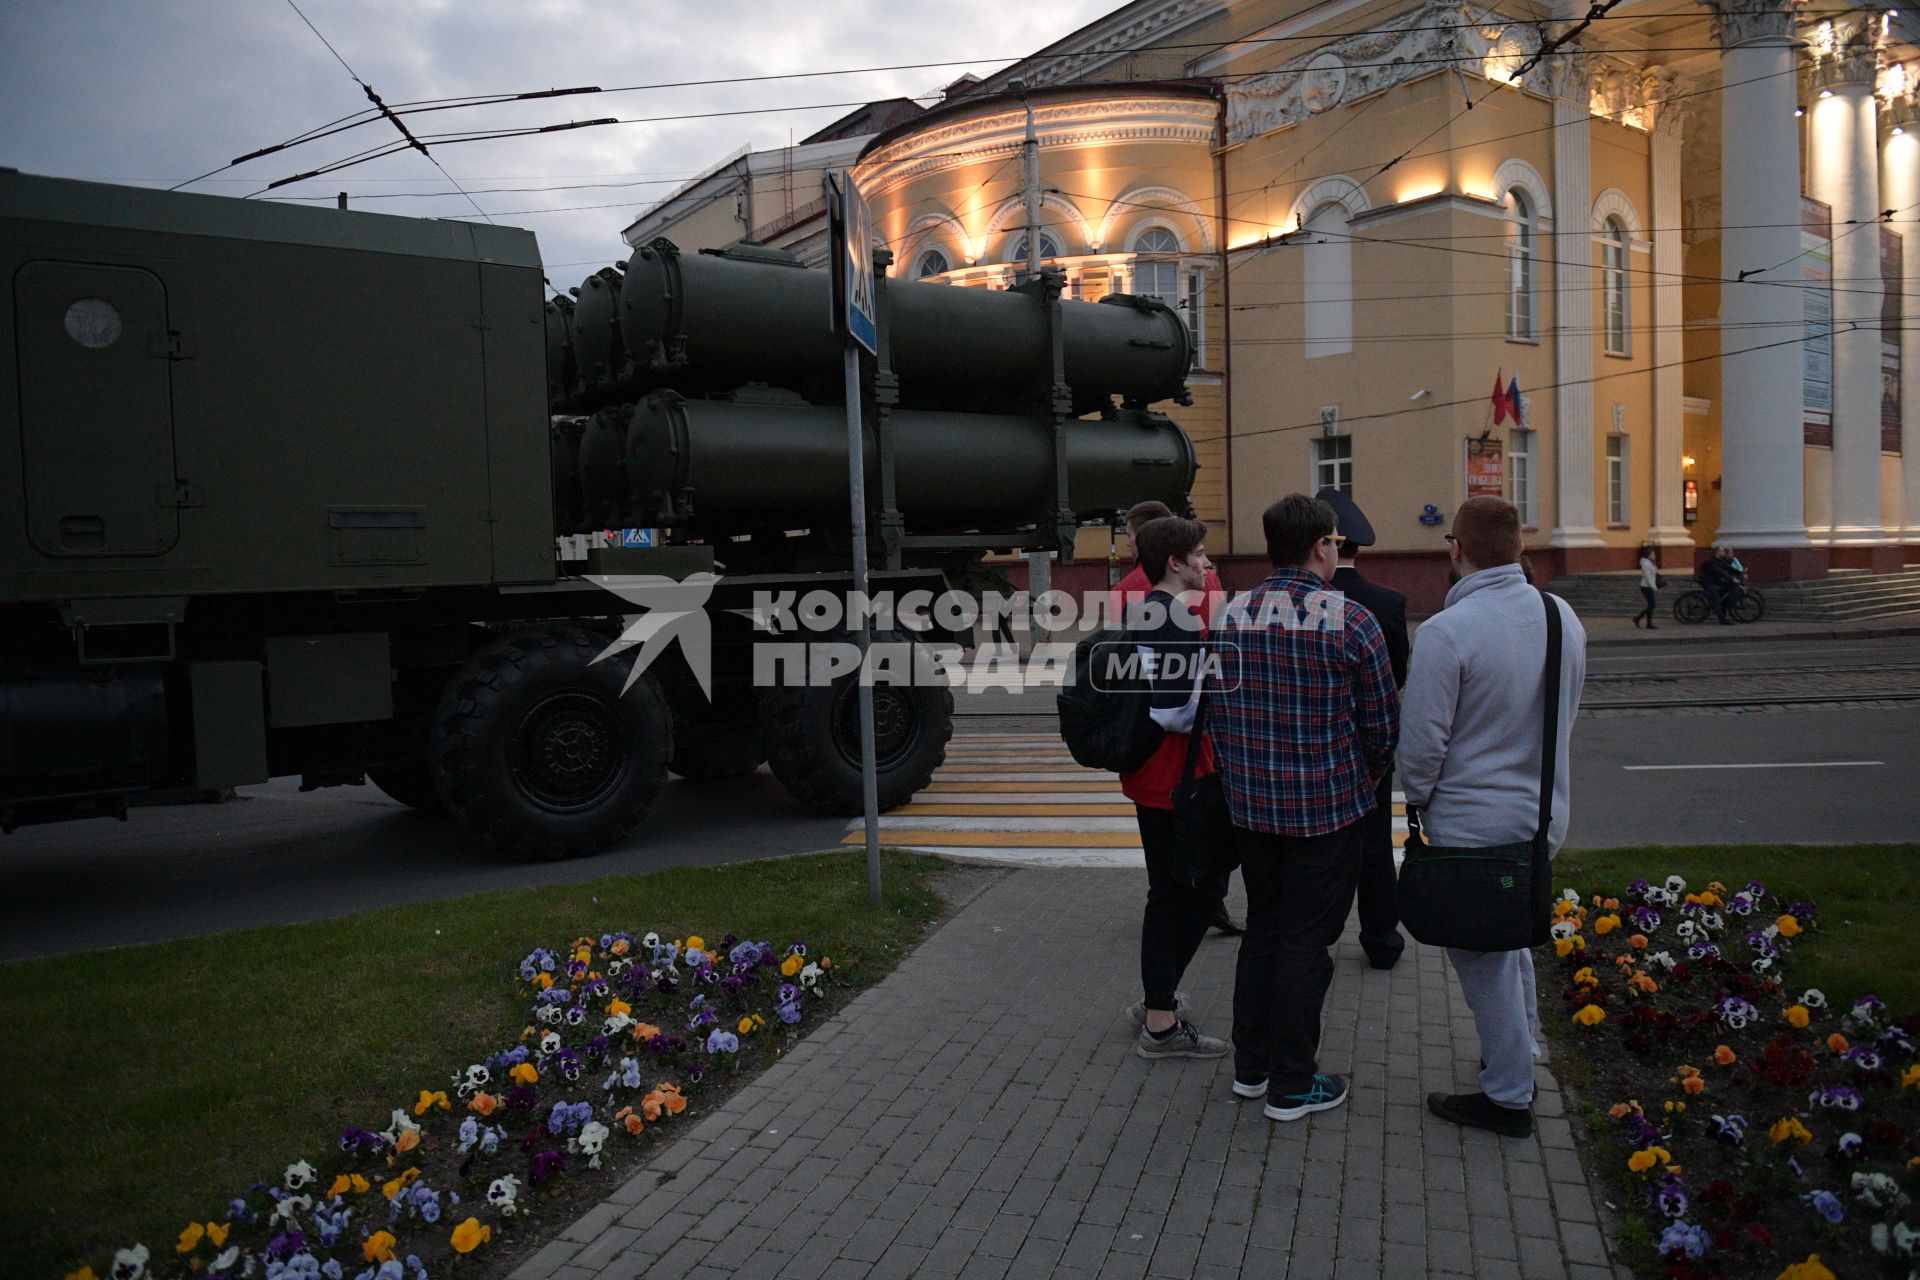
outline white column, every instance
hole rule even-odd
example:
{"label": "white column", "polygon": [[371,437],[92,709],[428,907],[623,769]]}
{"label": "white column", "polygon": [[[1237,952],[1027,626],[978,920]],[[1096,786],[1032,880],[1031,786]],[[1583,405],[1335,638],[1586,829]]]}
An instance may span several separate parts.
{"label": "white column", "polygon": [[1588,79],[1581,58],[1555,59],[1553,116],[1554,130],[1554,341],[1556,383],[1554,398],[1557,522],[1550,532],[1550,546],[1568,548],[1599,547],[1605,545],[1596,528],[1593,423],[1593,298],[1590,265],[1591,176]]}
{"label": "white column", "polygon": [[1881,356],[1880,328],[1883,294],[1880,281],[1878,140],[1873,86],[1875,14],[1865,23],[1826,22],[1815,30],[1808,123],[1808,195],[1831,206],[1833,221],[1833,413],[1831,546],[1877,545],[1883,542],[1880,482]]}
{"label": "white column", "polygon": [[1675,98],[1683,90],[1678,79],[1668,74],[1650,78],[1644,88],[1653,99],[1654,127],[1649,138],[1652,242],[1653,356],[1653,524],[1648,537],[1657,546],[1692,546],[1692,536],[1683,519],[1684,437],[1683,232],[1680,165],[1684,102]]}
{"label": "white column", "polygon": [[1902,236],[1901,359],[1901,438],[1902,542],[1920,545],[1920,207],[1920,141],[1920,113],[1916,92],[1920,87],[1920,63],[1888,68],[1889,88],[1900,92],[1889,94],[1881,173],[1883,206],[1899,210],[1893,228]]}
{"label": "white column", "polygon": [[[1722,522],[1716,539],[1741,548],[1808,548],[1811,544],[1805,527],[1801,359],[1793,342],[1802,332],[1802,301],[1796,283],[1800,274],[1800,206],[1793,17],[1788,8],[1768,0],[1733,0],[1713,7],[1716,33],[1723,48],[1722,153],[1721,362]],[[1755,273],[1743,282],[1732,282],[1742,271]]]}

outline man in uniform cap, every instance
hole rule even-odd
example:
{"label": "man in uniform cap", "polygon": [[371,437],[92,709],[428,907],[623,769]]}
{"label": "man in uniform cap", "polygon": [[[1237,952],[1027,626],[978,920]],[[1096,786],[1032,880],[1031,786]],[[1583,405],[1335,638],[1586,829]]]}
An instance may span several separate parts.
{"label": "man in uniform cap", "polygon": [[[1393,776],[1390,771],[1379,783],[1375,807],[1365,820],[1362,867],[1358,887],[1362,947],[1375,969],[1392,969],[1406,946],[1399,931],[1395,899],[1396,879],[1392,843],[1392,802]],[[1339,563],[1330,585],[1371,612],[1383,630],[1396,689],[1405,686],[1410,649],[1404,595],[1361,577],[1354,564],[1358,549],[1375,544],[1376,536],[1364,512],[1342,491],[1328,486],[1314,496],[1334,508],[1340,537]]]}

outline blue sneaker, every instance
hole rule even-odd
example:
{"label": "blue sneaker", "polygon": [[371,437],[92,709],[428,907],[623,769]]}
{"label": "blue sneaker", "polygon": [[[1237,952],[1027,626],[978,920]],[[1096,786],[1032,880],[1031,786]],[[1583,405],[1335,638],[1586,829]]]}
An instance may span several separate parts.
{"label": "blue sneaker", "polygon": [[1298,1092],[1274,1095],[1264,1106],[1264,1113],[1270,1119],[1278,1121],[1293,1121],[1314,1112],[1329,1110],[1343,1104],[1347,1099],[1349,1088],[1347,1080],[1341,1076],[1323,1073],[1315,1075],[1307,1088]]}

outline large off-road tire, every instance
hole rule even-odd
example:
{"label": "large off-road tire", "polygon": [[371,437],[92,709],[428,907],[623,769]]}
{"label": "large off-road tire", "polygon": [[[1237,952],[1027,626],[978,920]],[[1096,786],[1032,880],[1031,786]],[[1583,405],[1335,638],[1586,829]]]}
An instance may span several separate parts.
{"label": "large off-road tire", "polygon": [[423,766],[370,769],[366,772],[367,780],[391,799],[416,810],[428,813],[440,813],[444,807],[434,782],[431,770]]}
{"label": "large off-road tire", "polygon": [[[774,687],[760,690],[758,710],[760,737],[774,775],[795,798],[824,813],[849,816],[863,812],[857,683],[853,672],[824,687]],[[878,807],[883,811],[904,804],[928,784],[945,757],[945,747],[952,734],[953,695],[944,685],[874,686]],[[873,635],[873,643],[904,643],[911,638],[901,633],[885,632]]]}
{"label": "large off-road tire", "polygon": [[675,749],[669,768],[675,774],[691,782],[710,782],[737,778],[753,772],[767,758],[754,725],[747,725],[728,729],[695,729],[684,732],[676,730]]}
{"label": "large off-road tire", "polygon": [[445,689],[433,719],[431,763],[438,790],[452,816],[492,846],[524,856],[554,860],[591,854],[627,834],[647,815],[664,782],[672,747],[671,717],[657,682],[647,674],[622,693],[631,658],[628,654],[594,664],[607,639],[574,625],[550,625],[504,637],[477,653]]}

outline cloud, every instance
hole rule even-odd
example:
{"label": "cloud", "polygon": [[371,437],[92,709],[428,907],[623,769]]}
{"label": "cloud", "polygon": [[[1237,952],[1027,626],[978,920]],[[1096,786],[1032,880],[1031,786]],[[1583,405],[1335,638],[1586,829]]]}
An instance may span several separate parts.
{"label": "cloud", "polygon": [[[408,116],[421,136],[615,116],[624,119],[720,111],[758,114],[614,126],[509,140],[429,143],[444,170],[465,187],[539,188],[591,183],[650,184],[475,195],[478,206],[537,233],[548,264],[604,264],[621,255],[620,228],[678,183],[743,146],[773,147],[823,126],[846,108],[777,113],[772,108],[922,94],[971,69],[980,75],[1054,40],[1117,5],[1079,0],[1039,7],[1016,0],[925,0],[909,9],[875,0],[836,0],[820,7],[772,6],[761,0],[673,0],[645,6],[558,0],[300,0],[301,9],[349,66],[392,103],[583,85],[618,86],[979,58],[974,65],[565,98]],[[254,150],[368,109],[361,88],[284,0],[13,0],[0,18],[0,114],[10,122],[0,162],[27,171],[114,182],[171,185]],[[274,192],[327,199],[344,190],[356,207],[426,217],[478,218],[427,159],[406,151]],[[275,180],[399,140],[391,125],[377,121],[217,174],[191,190],[248,196]],[[553,282],[565,289],[593,268],[556,265]],[[373,199],[403,192],[444,192],[430,199]]]}

